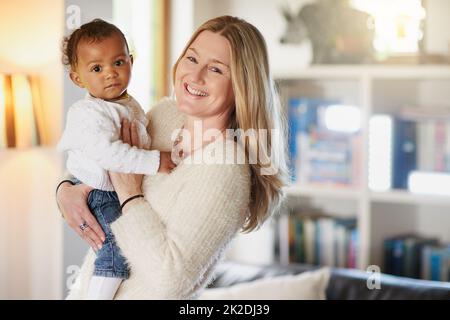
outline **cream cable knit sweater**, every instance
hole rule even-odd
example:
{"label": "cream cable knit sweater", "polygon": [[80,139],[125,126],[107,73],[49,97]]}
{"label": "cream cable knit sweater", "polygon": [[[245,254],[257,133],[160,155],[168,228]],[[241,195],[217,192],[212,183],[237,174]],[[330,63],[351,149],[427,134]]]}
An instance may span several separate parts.
{"label": "cream cable knit sweater", "polygon": [[[250,196],[250,171],[248,165],[230,164],[190,164],[183,162],[170,174],[158,174],[145,177],[143,183],[144,199],[131,201],[127,212],[113,223],[111,227],[118,243],[129,263],[131,270],[130,278],[122,283],[114,299],[190,299],[195,297],[211,278],[213,268],[232,239],[243,225],[247,213]],[[171,150],[172,142],[170,138],[173,131],[182,126],[184,117],[178,112],[174,101],[166,98],[149,112],[150,124],[149,130],[152,137],[152,148],[167,151]],[[90,248],[80,271],[67,299],[86,299],[87,288],[93,269],[95,254]],[[225,151],[227,157],[233,154],[235,143],[227,140]],[[209,145],[217,144],[219,140]]]}
{"label": "cream cable knit sweater", "polygon": [[[151,142],[146,130],[148,124],[148,120],[144,112],[136,100],[130,96],[114,102],[110,102],[93,97],[88,92],[85,98],[76,102],[69,109],[64,132],[58,144],[58,150],[67,152],[68,156],[66,165],[69,172],[84,183],[94,188],[106,191],[115,191],[109,177],[107,170],[119,172],[130,173],[155,174],[158,170],[160,157],[159,151],[144,150],[150,148]],[[143,149],[138,149],[122,142],[120,138],[120,128],[122,119],[127,119],[135,123]]]}

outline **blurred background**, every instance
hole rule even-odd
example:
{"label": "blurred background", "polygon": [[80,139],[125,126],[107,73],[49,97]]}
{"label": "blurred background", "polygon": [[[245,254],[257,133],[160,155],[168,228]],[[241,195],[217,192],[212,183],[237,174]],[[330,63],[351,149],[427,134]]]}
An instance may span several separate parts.
{"label": "blurred background", "polygon": [[63,128],[66,109],[85,94],[71,83],[61,63],[61,39],[82,24],[98,17],[116,24],[125,33],[135,57],[132,81],[129,90],[146,110],[161,97],[171,94],[170,70],[193,31],[203,22],[212,17],[227,14],[241,17],[255,25],[267,39],[272,74],[277,83],[289,123],[289,141],[291,184],[287,189],[288,199],[283,209],[257,232],[237,237],[227,254],[227,259],[262,264],[295,262],[364,269],[373,264],[379,265],[383,272],[404,276],[450,282],[450,214],[450,21],[450,2],[446,0],[316,0],[130,0],[40,0],[0,0],[0,299],[60,299],[65,296],[88,248],[63,222],[55,203],[54,190],[64,173],[64,157],[54,150]]}

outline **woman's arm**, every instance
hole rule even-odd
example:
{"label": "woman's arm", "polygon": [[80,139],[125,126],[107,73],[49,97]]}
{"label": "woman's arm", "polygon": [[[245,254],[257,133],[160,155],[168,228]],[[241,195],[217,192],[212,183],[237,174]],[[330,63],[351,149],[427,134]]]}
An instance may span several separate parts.
{"label": "woman's arm", "polygon": [[[119,201],[122,205],[129,198],[142,193],[142,189],[141,188],[143,176],[142,174],[130,174],[110,171],[109,175],[119,199]],[[136,125],[133,123],[130,124],[127,120],[124,120],[121,127],[120,137],[123,142],[132,146],[142,147],[137,131]],[[163,172],[167,173],[175,167],[175,164],[171,161],[169,152],[161,152],[160,163],[160,167],[159,172]]]}
{"label": "woman's arm", "polygon": [[[90,211],[87,205],[87,197],[92,188],[84,184],[74,185],[67,182],[61,184],[57,191],[56,197],[57,203],[63,216],[70,227],[84,240],[96,251],[100,249],[105,239],[105,235],[102,229]],[[79,227],[85,222],[89,226],[83,230]]]}

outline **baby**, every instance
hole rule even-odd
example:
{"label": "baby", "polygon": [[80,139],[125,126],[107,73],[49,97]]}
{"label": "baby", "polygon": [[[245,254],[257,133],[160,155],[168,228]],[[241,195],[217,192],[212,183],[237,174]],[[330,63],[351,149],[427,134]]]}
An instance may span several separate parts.
{"label": "baby", "polygon": [[[88,290],[88,298],[93,299],[113,299],[122,281],[129,277],[129,268],[116,243],[109,225],[122,214],[120,204],[108,175],[108,171],[152,175],[158,172],[169,172],[174,166],[170,159],[170,155],[155,150],[149,151],[151,142],[146,130],[148,122],[144,112],[136,100],[126,92],[130,79],[133,60],[123,33],[115,26],[100,19],[96,19],[78,28],[69,36],[64,39],[64,64],[70,68],[70,78],[78,86],[87,90],[85,98],[73,104],[68,111],[65,130],[58,145],[59,151],[67,151],[67,169],[75,177],[73,184],[83,183],[94,188],[88,196],[88,205],[105,232],[106,238],[101,248],[97,252],[94,272]],[[121,122],[125,119],[135,124],[142,149],[130,146],[120,140]],[[80,226],[81,231],[90,227],[84,222]]]}

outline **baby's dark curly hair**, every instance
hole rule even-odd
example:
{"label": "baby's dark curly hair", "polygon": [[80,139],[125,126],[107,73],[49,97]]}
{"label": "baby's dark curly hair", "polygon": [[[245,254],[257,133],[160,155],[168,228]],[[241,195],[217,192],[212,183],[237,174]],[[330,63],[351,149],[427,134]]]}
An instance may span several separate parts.
{"label": "baby's dark curly hair", "polygon": [[62,47],[63,55],[62,62],[65,66],[73,69],[76,68],[77,62],[77,48],[79,43],[83,40],[87,40],[90,42],[97,42],[102,40],[110,36],[115,33],[121,36],[127,48],[128,53],[129,51],[129,47],[124,35],[119,28],[112,24],[105,21],[101,19],[95,19],[90,22],[82,25],[81,27],[73,31],[70,35],[63,38]]}

